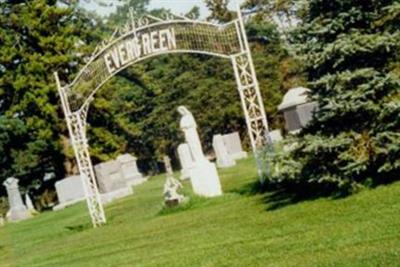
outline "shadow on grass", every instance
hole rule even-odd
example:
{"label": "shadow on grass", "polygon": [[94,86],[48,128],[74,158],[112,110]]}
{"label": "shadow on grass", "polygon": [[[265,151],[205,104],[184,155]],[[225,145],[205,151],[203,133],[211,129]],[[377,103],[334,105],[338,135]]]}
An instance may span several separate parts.
{"label": "shadow on grass", "polygon": [[66,226],[65,228],[70,231],[73,232],[77,233],[82,232],[89,229],[92,229],[92,226],[89,224],[79,224],[81,225],[70,226]]}
{"label": "shadow on grass", "polygon": [[192,208],[194,206],[193,201],[191,198],[187,198],[184,202],[172,207],[169,207],[164,204],[162,208],[159,212],[158,215],[163,216],[180,212],[185,211]]}
{"label": "shadow on grass", "polygon": [[223,203],[226,199],[228,196],[223,195],[218,197],[210,198],[203,197],[192,194],[188,195],[187,200],[180,204],[176,206],[172,207],[168,207],[164,204],[162,208],[157,215],[162,216],[177,213],[189,210],[192,210],[205,207],[211,206],[217,203]]}
{"label": "shadow on grass", "polygon": [[[298,183],[279,185],[266,183],[262,184],[259,180],[249,183],[239,188],[231,190],[232,193],[236,193],[242,195],[248,196],[261,195],[263,201],[267,206],[267,211],[276,210],[287,206],[292,205],[305,201],[314,200],[323,197],[332,197],[332,192],[326,188],[323,188],[319,185],[306,185]],[[341,198],[344,196],[337,196],[337,195],[332,198]]]}

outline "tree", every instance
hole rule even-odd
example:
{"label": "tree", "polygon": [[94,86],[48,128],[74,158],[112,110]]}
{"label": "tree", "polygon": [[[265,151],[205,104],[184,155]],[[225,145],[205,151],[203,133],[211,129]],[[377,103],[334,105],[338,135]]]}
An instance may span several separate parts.
{"label": "tree", "polygon": [[285,38],[288,38],[289,31],[295,27],[301,16],[301,11],[299,7],[299,1],[287,0],[245,0],[244,7],[248,9],[251,13],[258,17],[262,18],[263,20],[277,24],[278,28]]}
{"label": "tree", "polygon": [[400,83],[398,70],[399,54],[399,1],[387,0],[383,1],[361,0],[354,1],[338,0],[331,1],[319,0],[309,0],[306,9],[306,15],[295,37],[298,46],[307,70],[313,98],[320,105],[313,120],[298,138],[296,147],[280,166],[280,171],[275,174],[275,180],[294,181],[311,186],[317,186],[320,191],[349,193],[364,185],[386,183],[399,178],[400,164],[400,90]]}
{"label": "tree", "polygon": [[126,23],[129,19],[129,16],[132,15],[138,17],[139,17],[147,12],[147,8],[149,4],[149,0],[122,0],[120,4],[117,6],[117,10],[109,16],[108,21],[109,19],[109,24],[118,25],[122,25]]}
{"label": "tree", "polygon": [[90,43],[96,40],[94,33],[94,20],[76,8],[64,8],[57,6],[56,1],[35,0],[31,1],[1,1],[0,6],[0,111],[1,144],[0,155],[0,183],[10,175],[16,176],[22,179],[21,184],[25,185],[41,179],[46,171],[55,171],[60,178],[65,173],[64,164],[70,162],[67,151],[68,147],[66,128],[61,111],[58,104],[59,100],[53,76],[53,71],[60,71],[61,76],[66,79],[84,62],[78,56],[78,52],[87,52],[90,48],[83,43]]}
{"label": "tree", "polygon": [[234,12],[230,11],[228,8],[229,0],[204,0],[205,3],[208,8],[211,12],[211,14],[208,19],[213,19],[217,20],[221,22],[227,22],[231,21],[234,17]]}

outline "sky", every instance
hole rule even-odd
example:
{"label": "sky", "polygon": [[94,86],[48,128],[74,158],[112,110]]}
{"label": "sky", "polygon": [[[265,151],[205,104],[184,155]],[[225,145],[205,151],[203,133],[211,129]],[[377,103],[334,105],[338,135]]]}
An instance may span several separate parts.
{"label": "sky", "polygon": [[[205,17],[208,15],[208,11],[205,5],[203,0],[150,0],[150,9],[157,8],[162,8],[171,9],[173,13],[178,14],[184,14],[191,10],[195,6],[200,6],[201,17]],[[89,4],[83,4],[83,6],[89,10],[95,11],[102,15],[106,15],[112,12],[116,7],[102,7],[92,3]],[[231,0],[229,8],[235,11],[237,3],[243,3],[245,0]],[[117,3],[119,1],[112,1]],[[109,2],[109,0],[103,2]]]}

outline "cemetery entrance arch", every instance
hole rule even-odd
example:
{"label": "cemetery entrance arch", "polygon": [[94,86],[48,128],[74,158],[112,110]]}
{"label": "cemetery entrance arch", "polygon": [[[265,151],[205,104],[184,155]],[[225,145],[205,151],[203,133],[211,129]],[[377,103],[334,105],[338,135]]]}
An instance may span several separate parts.
{"label": "cemetery entrance arch", "polygon": [[[146,15],[136,20],[131,13],[130,19],[125,26],[116,30],[109,40],[105,41],[97,47],[89,61],[70,84],[62,85],[56,72],[55,75],[56,81],[67,123],[72,144],[85,191],[88,208],[94,228],[107,222],[100,198],[90,157],[88,144],[86,136],[86,119],[89,106],[96,92],[111,78],[122,70],[140,61],[159,55],[171,53],[194,53],[211,55],[231,60],[246,121],[252,148],[257,158],[259,154],[267,144],[268,136],[268,124],[250,51],[241,13],[239,10],[237,19],[223,25],[215,24],[175,15],[169,13],[158,17]],[[259,163],[259,173],[263,169],[262,164]]]}

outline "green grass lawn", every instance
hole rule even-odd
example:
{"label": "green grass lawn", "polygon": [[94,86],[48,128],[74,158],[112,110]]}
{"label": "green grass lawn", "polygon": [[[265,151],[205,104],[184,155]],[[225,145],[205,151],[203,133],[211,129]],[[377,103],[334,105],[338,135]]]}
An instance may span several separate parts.
{"label": "green grass lawn", "polygon": [[[106,207],[108,222],[106,226],[92,230],[86,211],[85,202],[58,212],[47,212],[27,221],[15,224],[9,224],[0,229],[0,266],[94,266],[98,267],[107,266],[247,266],[400,266],[400,183],[364,191],[356,195],[340,200],[321,199],[283,206],[277,209],[271,209],[275,204],[267,201],[270,193],[250,195],[240,193],[257,179],[253,161],[249,159],[228,170],[219,170],[225,194],[221,197],[210,199],[192,198],[186,205],[176,210],[164,211],[162,205],[163,176],[154,177],[148,182],[136,188],[134,195],[113,203]],[[190,185],[185,183],[185,192],[190,195]]]}

